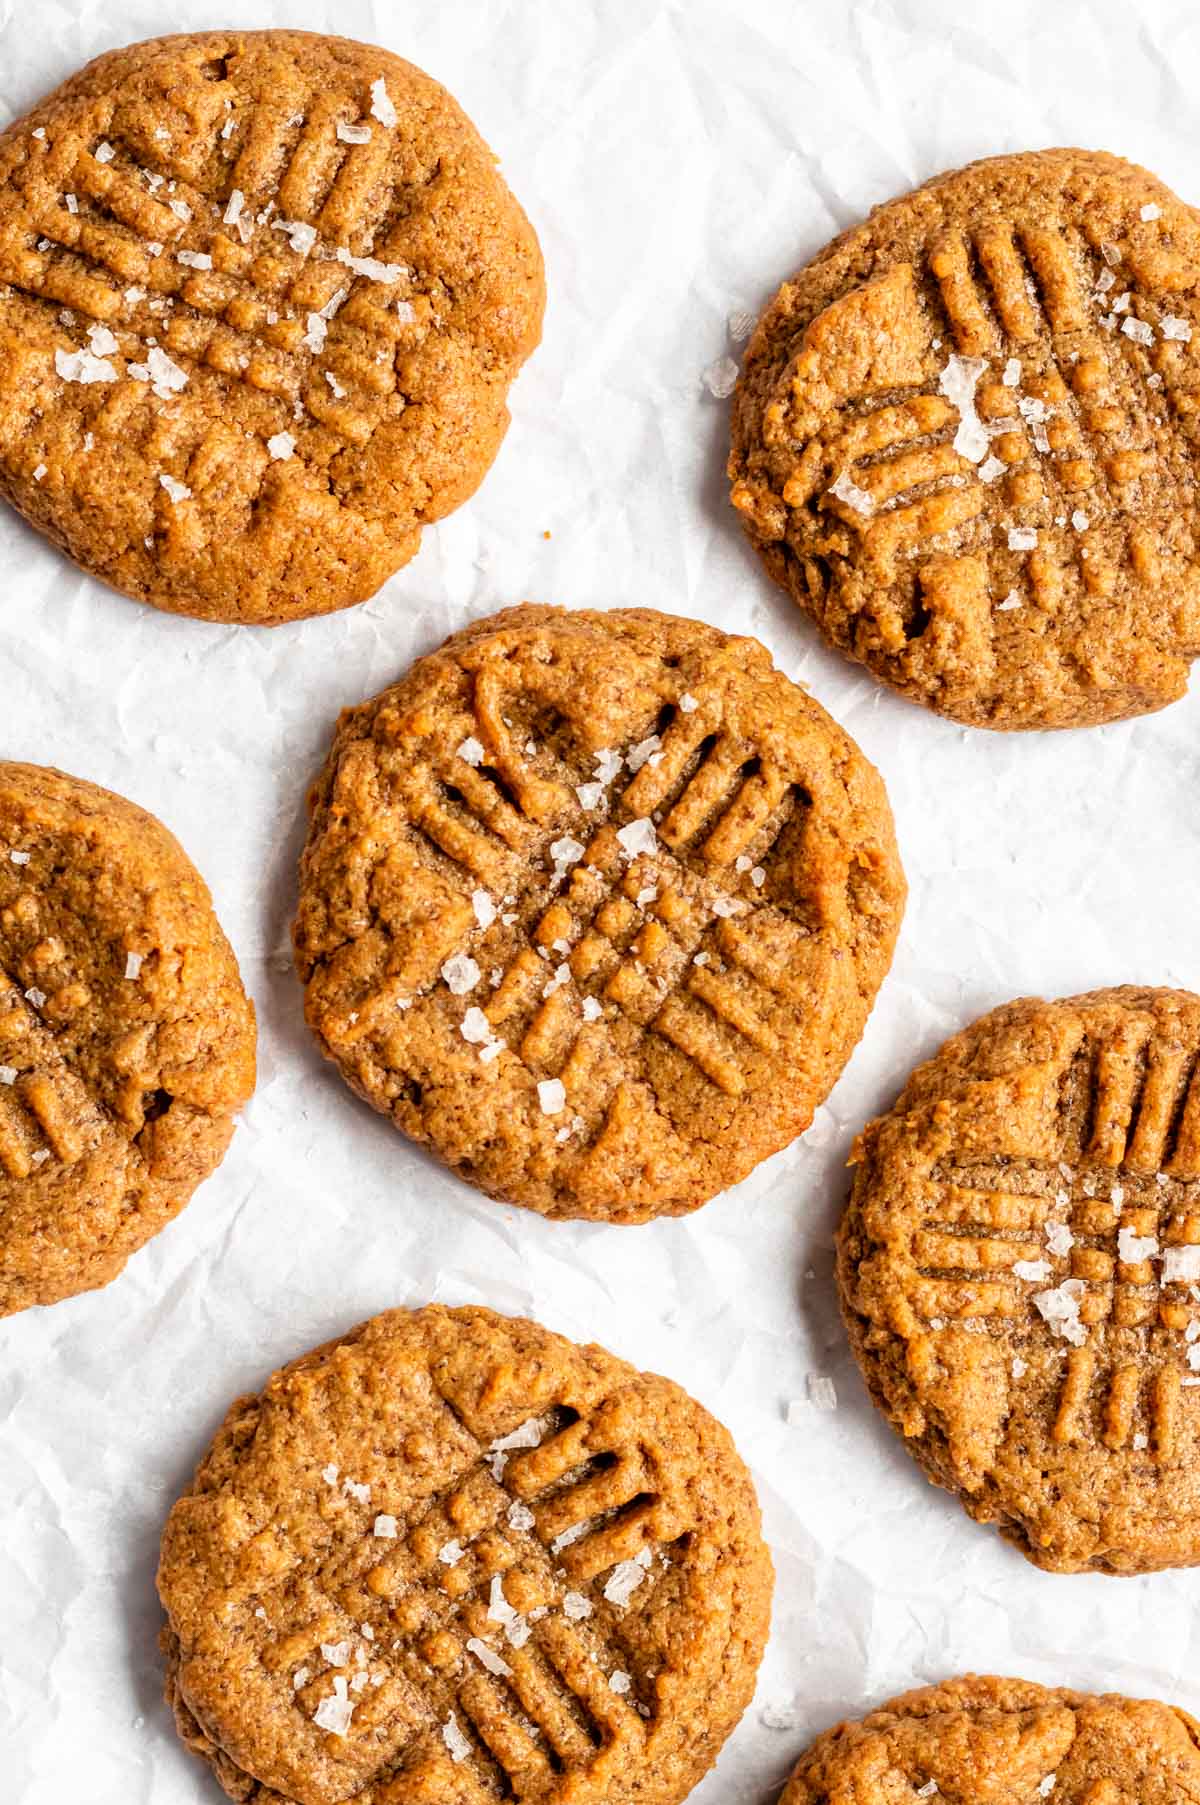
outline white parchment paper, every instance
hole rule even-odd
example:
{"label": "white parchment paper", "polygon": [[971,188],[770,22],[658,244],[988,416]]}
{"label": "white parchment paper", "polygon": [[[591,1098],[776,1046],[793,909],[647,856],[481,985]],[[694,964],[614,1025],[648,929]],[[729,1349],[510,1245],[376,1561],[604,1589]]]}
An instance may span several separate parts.
{"label": "white parchment paper", "polygon": [[[150,4],[150,0],[0,0],[0,118],[15,116],[92,54],[142,35],[221,24],[296,24],[380,42],[446,82],[489,139],[543,239],[551,288],[545,343],[513,391],[513,428],[483,489],[369,605],[271,633],[168,618],[104,591],[0,510],[0,755],[52,763],[130,795],[170,824],[208,879],[261,1014],[261,1081],[222,1169],[109,1289],[0,1324],[0,1798],[22,1805],[215,1805],[216,1785],[177,1744],[161,1698],[153,1572],[161,1521],[230,1401],[286,1359],[389,1304],[477,1301],[535,1317],[679,1379],[729,1424],[756,1476],[777,1568],[774,1631],[755,1702],[696,1801],[767,1802],[810,1732],[910,1685],[972,1668],[1164,1696],[1200,1710],[1200,1572],[1128,1580],[1044,1577],[928,1486],[865,1401],[837,1320],[830,1255],[852,1134],[946,1034],[1005,998],[1131,981],[1200,986],[1200,693],[1156,718],[1067,736],[969,734],[899,701],[832,654],[755,565],[725,499],[726,404],[706,393],[701,372],[731,350],[727,314],[763,302],[785,275],[874,202],[975,155],[1054,144],[1102,145],[1150,165],[1187,199],[1200,202],[1200,12],[1182,0],[932,0],[441,0]],[[551,1224],[477,1197],[354,1100],[310,1045],[286,951],[305,785],[322,757],[338,706],[373,693],[456,626],[524,597],[582,606],[648,604],[752,632],[832,710],[886,775],[912,892],[899,953],[859,1051],[806,1139],[690,1219],[637,1230]],[[839,1407],[785,1416],[813,1373],[833,1377]]]}

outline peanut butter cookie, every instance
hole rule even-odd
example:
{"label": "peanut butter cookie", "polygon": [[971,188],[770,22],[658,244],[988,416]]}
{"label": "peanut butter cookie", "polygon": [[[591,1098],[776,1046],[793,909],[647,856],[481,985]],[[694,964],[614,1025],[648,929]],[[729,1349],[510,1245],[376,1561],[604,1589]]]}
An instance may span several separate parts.
{"label": "peanut butter cookie", "polygon": [[322,1048],[360,1095],[487,1193],[547,1214],[633,1222],[694,1209],[804,1130],[854,1047],[891,957],[905,894],[883,785],[845,733],[750,640],[649,610],[571,613],[529,605],[480,621],[419,662],[396,686],[342,716],[326,768],[313,790],[294,941],[309,1022]]}
{"label": "peanut butter cookie", "polygon": [[203,881],[173,837],[155,818],[121,797],[53,770],[0,761],[0,1316],[108,1284],[131,1255],[175,1216],[222,1158],[233,1131],[234,1115],[254,1089],[255,1016]]}
{"label": "peanut butter cookie", "polygon": [[980,1019],[915,1072],[892,1111],[868,1127],[855,1150],[857,1170],[851,1202],[839,1235],[838,1280],[852,1345],[873,1397],[933,1481],[956,1493],[971,1516],[997,1526],[1031,1561],[1048,1570],[1130,1573],[1200,1563],[1200,998],[1185,992],[1127,987],[1053,1002],[1016,1001]]}
{"label": "peanut butter cookie", "polygon": [[902,1695],[860,1721],[842,1723],[818,1738],[798,1764],[781,1796],[780,1805],[914,1805],[925,1799],[937,1805],[1075,1805],[1196,1805],[1200,1800],[1200,1724],[1181,1710],[1154,1701],[1084,1694],[1011,1679],[969,1676]]}
{"label": "peanut butter cookie", "polygon": [[1192,340],[1200,315],[1200,220],[1148,172],[1107,154],[1067,149],[993,158],[946,175],[884,206],[839,238],[778,292],[750,343],[733,409],[732,500],[770,572],[834,643],[909,698],[972,725],[1012,729],[1081,726],[1150,712],[1180,697],[1200,644],[1200,545],[1197,534],[1198,370]]}
{"label": "peanut butter cookie", "polygon": [[548,1805],[675,1805],[708,1769],[748,1703],[767,1634],[772,1574],[752,1484],[726,1431],[674,1384],[524,1322],[477,1309],[387,1312],[275,1373],[261,1395],[236,1401],[164,1532],[158,1582],[167,1616],[168,1694],[182,1739],[208,1762],[229,1796],[261,1805],[408,1805],[512,1799]]}
{"label": "peanut butter cookie", "polygon": [[440,85],[393,54],[348,40],[294,31],[222,31],[149,40],[99,57],[0,136],[0,492],[92,575],[161,609],[213,619],[272,625],[362,601],[417,552],[422,529],[472,494],[493,460],[507,425],[506,390],[539,338],[545,289],[537,239],[472,125]]}

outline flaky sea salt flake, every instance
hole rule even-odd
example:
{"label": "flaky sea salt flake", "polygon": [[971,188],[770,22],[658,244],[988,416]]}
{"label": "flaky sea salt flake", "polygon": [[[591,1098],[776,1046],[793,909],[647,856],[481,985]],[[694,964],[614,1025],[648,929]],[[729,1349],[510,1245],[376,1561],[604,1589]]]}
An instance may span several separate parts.
{"label": "flaky sea salt flake", "polygon": [[442,1728],[442,1738],[453,1762],[458,1764],[471,1754],[471,1743],[461,1729],[455,1715],[451,1712]]}
{"label": "flaky sea salt flake", "polygon": [[1028,551],[1036,548],[1038,541],[1038,534],[1036,528],[1024,527],[1009,527],[1007,531],[1007,541],[1008,549],[1014,551]]}
{"label": "flaky sea salt flake", "polygon": [[133,981],[139,978],[145,955],[133,951],[127,952],[124,976],[127,981]]}
{"label": "flaky sea salt flake", "polygon": [[337,261],[364,278],[381,283],[391,283],[408,274],[408,267],[400,263],[387,263],[371,257],[357,257],[344,247],[338,247],[335,252]]}
{"label": "flaky sea salt flake", "polygon": [[1082,1346],[1087,1338],[1086,1328],[1080,1319],[1080,1302],[1085,1290],[1083,1282],[1076,1279],[1066,1279],[1061,1286],[1033,1294],[1033,1303],[1054,1334],[1077,1346]]}
{"label": "flaky sea salt flake", "polygon": [[1161,1274],[1164,1283],[1189,1283],[1200,1281],[1200,1245],[1177,1245],[1163,1248]]}
{"label": "flaky sea salt flake", "polygon": [[359,145],[369,143],[371,139],[371,127],[364,123],[352,124],[339,120],[336,127],[336,136],[338,141],[355,145]]}
{"label": "flaky sea salt flake", "polygon": [[732,394],[738,379],[738,365],[730,356],[721,356],[708,365],[702,373],[702,381],[709,394],[716,399],[726,399]]}
{"label": "flaky sea salt flake", "polygon": [[827,491],[859,514],[869,516],[873,514],[875,506],[872,496],[864,489],[854,484],[848,470],[843,470]]}
{"label": "flaky sea salt flake", "polygon": [[467,1640],[466,1647],[479,1661],[487,1671],[498,1677],[511,1677],[513,1670],[501,1656],[480,1638],[472,1637]]}
{"label": "flaky sea salt flake", "polygon": [[531,1418],[506,1435],[490,1442],[490,1450],[495,1453],[507,1453],[513,1451],[538,1447],[544,1436],[546,1426],[542,1418]]}
{"label": "flaky sea salt flake", "polygon": [[398,1527],[396,1516],[381,1512],[375,1519],[373,1527],[374,1536],[381,1539],[396,1539]]}
{"label": "flaky sea salt flake", "polygon": [[1148,323],[1130,314],[1122,320],[1121,331],[1132,340],[1143,345],[1150,346],[1153,342],[1153,330]]}
{"label": "flaky sea salt flake", "polygon": [[477,962],[468,955],[459,953],[452,956],[441,968],[441,975],[451,993],[457,996],[466,995],[478,985],[481,973]]}
{"label": "flaky sea salt flake", "polygon": [[313,1718],[314,1725],[344,1739],[349,1731],[355,1706],[349,1699],[348,1683],[345,1677],[338,1675],[334,1677],[334,1693],[320,1702]]}
{"label": "flaky sea salt flake", "polygon": [[1182,342],[1190,341],[1192,334],[1192,329],[1187,320],[1179,316],[1168,314],[1163,316],[1159,323],[1159,330],[1164,339]]}
{"label": "flaky sea salt flake", "polygon": [[570,1621],[580,1621],[592,1616],[592,1607],[586,1596],[577,1591],[569,1591],[564,1594],[562,1602],[563,1615]]}
{"label": "flaky sea salt flake", "polygon": [[286,461],[293,456],[296,446],[296,439],[290,432],[282,431],[266,440],[266,447],[272,461]]}
{"label": "flaky sea salt flake", "polygon": [[207,271],[212,269],[212,259],[211,254],[186,250],[176,252],[176,260],[183,266],[199,270]]}
{"label": "flaky sea salt flake", "polygon": [[111,363],[88,350],[80,350],[69,353],[57,348],[55,352],[55,368],[58,375],[66,381],[84,384],[118,381],[118,373]]}
{"label": "flaky sea salt flake", "polygon": [[191,497],[192,491],[186,484],[166,473],[159,473],[159,483],[174,505]]}
{"label": "flaky sea salt flake", "polygon": [[640,770],[650,757],[661,750],[662,742],[658,734],[652,734],[633,746],[626,755],[626,763],[630,771],[634,773]]}
{"label": "flaky sea salt flake", "polygon": [[630,859],[642,854],[653,854],[657,849],[657,837],[653,823],[648,817],[642,817],[628,823],[617,831],[616,837],[625,856]]}
{"label": "flaky sea salt flake", "polygon": [[387,89],[384,76],[381,75],[372,82],[370,91],[372,100],[371,116],[378,120],[386,129],[394,128],[398,122],[398,115]]}
{"label": "flaky sea salt flake", "polygon": [[651,1557],[649,1548],[643,1548],[633,1559],[621,1561],[614,1566],[603,1589],[605,1599],[623,1609],[628,1607],[633,1593],[645,1580]]}
{"label": "flaky sea salt flake", "polygon": [[300,256],[307,256],[316,244],[317,234],[316,228],[309,223],[278,218],[271,221],[272,229],[282,231],[288,238],[292,250]]}
{"label": "flaky sea salt flake", "polygon": [[1161,217],[1161,209],[1157,203],[1150,202],[1143,205],[1138,212],[1142,221],[1149,222],[1156,220]]}
{"label": "flaky sea salt flake", "polygon": [[1015,1277],[1029,1283],[1044,1283],[1051,1275],[1051,1268],[1048,1262],[1044,1260],[1036,1261],[1016,1261],[1011,1268]]}
{"label": "flaky sea salt flake", "polygon": [[562,1113],[566,1105],[565,1085],[560,1079],[541,1080],[537,1086],[539,1104],[543,1114],[552,1117]]}
{"label": "flaky sea salt flake", "polygon": [[1152,1235],[1139,1237],[1132,1228],[1126,1227],[1119,1230],[1117,1239],[1119,1260],[1125,1264],[1138,1264],[1149,1260],[1157,1256],[1160,1250],[1158,1238]]}
{"label": "flaky sea salt flake", "polygon": [[453,1538],[437,1550],[437,1557],[440,1563],[448,1567],[453,1567],[462,1560],[466,1552],[459,1540]]}
{"label": "flaky sea salt flake", "polygon": [[988,367],[986,358],[964,358],[952,353],[939,377],[939,390],[958,410],[960,419],[953,443],[955,451],[973,463],[981,463],[987,452],[990,436],[986,426],[979,417],[975,405],[975,391],[980,378]]}
{"label": "flaky sea salt flake", "polygon": [[128,374],[135,379],[149,383],[155,395],[162,399],[169,399],[187,385],[189,375],[173,362],[171,358],[158,346],[148,348],[146,362],[142,364],[132,364],[127,365]]}

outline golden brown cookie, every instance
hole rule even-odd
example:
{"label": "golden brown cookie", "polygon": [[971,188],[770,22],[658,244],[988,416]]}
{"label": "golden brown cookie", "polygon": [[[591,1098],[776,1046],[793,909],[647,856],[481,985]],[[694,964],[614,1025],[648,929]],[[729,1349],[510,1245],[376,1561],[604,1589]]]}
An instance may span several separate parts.
{"label": "golden brown cookie", "polygon": [[537,239],[479,136],[448,93],[414,66],[370,45],[298,31],[221,31],[148,40],[98,58],[0,136],[0,492],[92,575],[162,610],[266,625],[345,607],[369,596],[418,550],[421,530],[468,498],[489,468],[507,426],[506,389],[539,338],[545,287]]}
{"label": "golden brown cookie", "polygon": [[905,895],[886,796],[876,772],[817,703],[777,671],[758,643],[650,610],[574,613],[527,605],[478,622],[417,663],[397,685],[342,716],[325,770],[313,790],[294,941],[310,1027],[355,1090],[483,1191],[547,1214],[632,1222],[694,1209],[803,1131],[854,1047],[891,956]]}
{"label": "golden brown cookie", "polygon": [[0,1316],[106,1285],[131,1255],[176,1215],[225,1154],[237,1111],[254,1090],[255,1015],[203,881],[173,837],[155,818],[119,796],[51,769],[0,761]]}
{"label": "golden brown cookie", "polygon": [[860,1721],[843,1722],[819,1737],[801,1758],[781,1796],[780,1805],[915,1805],[924,1800],[940,1805],[1142,1805],[1200,1805],[1200,1724],[1180,1709],[1154,1701],[1049,1689],[1021,1680],[970,1675],[895,1698]]}
{"label": "golden brown cookie", "polygon": [[767,1633],[772,1575],[752,1484],[726,1431],[676,1385],[518,1319],[439,1307],[386,1313],[276,1372],[260,1395],[236,1401],[164,1532],[158,1582],[167,1616],[168,1694],[182,1739],[207,1760],[230,1797],[263,1805],[409,1805],[513,1799],[549,1805],[675,1805],[710,1766],[749,1701]]}
{"label": "golden brown cookie", "polygon": [[1200,645],[1200,547],[1197,536],[1198,399],[1200,219],[1151,174],[1108,154],[1067,149],[993,158],[943,176],[881,208],[839,238],[782,288],[757,325],[733,406],[732,500],[769,570],[833,643],[911,699],[967,723],[996,728],[1053,728],[1092,724],[1149,712],[1179,698]]}
{"label": "golden brown cookie", "polygon": [[1032,1562],[1048,1570],[1129,1573],[1200,1563],[1200,998],[1186,992],[1125,987],[1054,1002],[1027,999],[999,1008],[959,1034],[914,1073],[892,1111],[868,1127],[855,1150],[857,1169],[851,1203],[839,1234],[838,1279],[851,1342],[873,1397],[933,1481],[956,1493],[970,1515],[999,1528]]}

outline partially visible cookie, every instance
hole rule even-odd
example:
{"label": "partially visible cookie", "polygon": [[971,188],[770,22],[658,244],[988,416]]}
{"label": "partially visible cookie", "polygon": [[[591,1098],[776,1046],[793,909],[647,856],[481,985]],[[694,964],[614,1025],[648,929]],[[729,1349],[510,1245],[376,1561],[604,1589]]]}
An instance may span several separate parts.
{"label": "partially visible cookie", "polygon": [[1025,999],[997,1009],[955,1037],[914,1074],[892,1110],[867,1128],[857,1146],[853,1197],[838,1236],[838,1279],[851,1342],[874,1399],[933,1481],[955,1492],[973,1518],[996,1525],[1029,1559],[1048,1570],[1132,1573],[1200,1563],[1200,998],[1186,992],[1125,987],[1053,1002]]}
{"label": "partially visible cookie", "polygon": [[130,1256],[171,1219],[221,1160],[232,1134],[235,1114],[254,1089],[255,1018],[205,884],[176,841],[155,818],[119,796],[51,769],[0,761],[0,1316],[108,1284]]}
{"label": "partially visible cookie", "polygon": [[799,1761],[780,1798],[785,1805],[912,1805],[928,1800],[937,1805],[1087,1805],[1195,1805],[1200,1799],[1200,1724],[1181,1710],[1153,1701],[1044,1688],[1021,1680],[968,1676],[899,1696],[861,1720],[842,1723],[819,1737]]}
{"label": "partially visible cookie", "polygon": [[1104,153],[1064,149],[993,158],[950,173],[875,210],[785,284],[763,315],[748,350],[733,408],[732,500],[770,572],[834,643],[906,696],[963,722],[994,728],[1060,728],[1120,719],[1162,707],[1184,693],[1190,660],[1200,652],[1200,551],[1197,502],[1200,228],[1196,213],[1147,171]]}
{"label": "partially visible cookie", "polygon": [[507,425],[506,390],[540,336],[545,284],[537,239],[477,132],[445,89],[409,63],[370,45],[299,31],[217,31],[149,40],[100,56],[0,135],[0,492],[92,575],[163,610],[264,625],[334,610],[362,600],[417,552],[422,529],[472,494],[492,462]]}
{"label": "partially visible cookie", "polygon": [[439,1307],[386,1313],[276,1372],[260,1395],[236,1401],[164,1531],[158,1582],[165,1610],[169,1695],[182,1739],[208,1762],[229,1796],[263,1805],[418,1805],[508,1798],[548,1805],[676,1805],[707,1770],[749,1701],[767,1633],[772,1573],[751,1481],[726,1431],[676,1385],[524,1321]]}
{"label": "partially visible cookie", "polygon": [[478,622],[420,661],[396,686],[342,716],[325,770],[313,790],[294,937],[308,1020],[323,1050],[367,1101],[487,1193],[547,1214],[632,1222],[694,1209],[804,1130],[856,1044],[892,955],[905,892],[883,783],[845,733],[750,640],[646,609],[572,613],[527,605]]}

